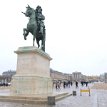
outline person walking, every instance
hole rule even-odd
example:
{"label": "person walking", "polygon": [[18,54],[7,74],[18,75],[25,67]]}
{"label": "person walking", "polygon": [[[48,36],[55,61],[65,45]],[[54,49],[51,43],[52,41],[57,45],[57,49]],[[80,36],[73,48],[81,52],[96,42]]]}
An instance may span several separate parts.
{"label": "person walking", "polygon": [[76,85],[76,88],[78,88],[78,82],[76,80],[76,84],[75,82]]}

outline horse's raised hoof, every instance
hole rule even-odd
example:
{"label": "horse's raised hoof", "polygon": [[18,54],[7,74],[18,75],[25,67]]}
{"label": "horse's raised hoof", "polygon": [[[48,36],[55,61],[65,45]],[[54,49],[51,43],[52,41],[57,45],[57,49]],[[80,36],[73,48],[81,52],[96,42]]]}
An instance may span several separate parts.
{"label": "horse's raised hoof", "polygon": [[25,38],[24,36],[24,40],[27,40],[26,36]]}

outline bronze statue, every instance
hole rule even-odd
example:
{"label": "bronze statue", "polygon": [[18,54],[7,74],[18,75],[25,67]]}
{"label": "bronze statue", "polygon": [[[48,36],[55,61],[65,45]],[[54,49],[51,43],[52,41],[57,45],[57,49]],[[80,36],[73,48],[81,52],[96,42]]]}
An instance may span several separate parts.
{"label": "bronze statue", "polygon": [[[26,37],[28,36],[29,32],[33,35],[33,46],[36,45],[34,44],[35,40],[35,38],[39,49],[40,46],[42,50],[45,51],[45,26],[43,20],[45,20],[45,18],[43,14],[42,15],[42,10],[41,6],[37,6],[37,8],[35,10],[28,5],[28,7],[26,7],[26,13],[22,12],[26,17],[29,17],[29,21],[27,25],[27,28],[24,28],[23,31],[24,38],[26,41],[27,38]],[[41,43],[41,47],[39,44],[40,39],[42,41]]]}

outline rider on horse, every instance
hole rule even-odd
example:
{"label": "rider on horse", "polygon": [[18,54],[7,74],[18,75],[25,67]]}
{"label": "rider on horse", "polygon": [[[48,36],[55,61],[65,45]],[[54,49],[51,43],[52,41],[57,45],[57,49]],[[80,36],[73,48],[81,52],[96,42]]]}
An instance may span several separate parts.
{"label": "rider on horse", "polygon": [[36,11],[35,9],[36,14],[36,18],[38,26],[39,34],[42,34],[43,35],[45,27],[43,20],[45,20],[45,16],[42,14],[42,10],[41,6],[37,6]]}
{"label": "rider on horse", "polygon": [[[38,46],[38,49],[40,47],[44,52],[45,50],[45,34],[46,36],[45,31],[45,26],[43,20],[45,20],[44,14],[43,16],[42,13],[42,8],[39,6],[37,6],[36,10],[35,10],[28,5],[27,10],[26,8],[26,13],[22,12],[26,17],[29,17],[29,21],[27,25],[27,28],[24,28],[23,31],[24,38],[26,41],[26,38],[30,32],[33,36],[33,47],[34,45],[34,44],[35,38]],[[39,45],[39,41],[41,40],[41,45]]]}

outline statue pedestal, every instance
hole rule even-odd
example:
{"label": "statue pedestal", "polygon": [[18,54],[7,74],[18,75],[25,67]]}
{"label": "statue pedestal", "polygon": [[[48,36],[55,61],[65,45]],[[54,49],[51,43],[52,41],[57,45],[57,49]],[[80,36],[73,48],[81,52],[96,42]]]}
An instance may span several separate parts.
{"label": "statue pedestal", "polygon": [[18,50],[14,52],[17,54],[17,67],[16,74],[17,75],[13,76],[12,81],[12,85],[11,89],[12,95],[32,96],[41,97],[46,97],[51,94],[52,94],[52,81],[50,77],[50,60],[52,59],[48,54],[37,48],[32,46],[28,46],[30,47],[22,47],[18,48]]}

